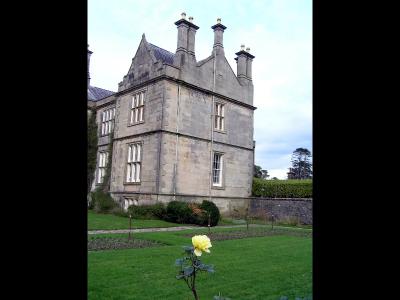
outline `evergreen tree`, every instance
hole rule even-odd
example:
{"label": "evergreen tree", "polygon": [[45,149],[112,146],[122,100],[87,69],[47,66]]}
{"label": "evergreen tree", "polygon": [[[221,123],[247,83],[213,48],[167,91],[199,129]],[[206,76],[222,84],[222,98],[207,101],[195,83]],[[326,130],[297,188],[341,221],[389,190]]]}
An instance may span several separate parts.
{"label": "evergreen tree", "polygon": [[311,179],[312,177],[312,164],[310,158],[311,160],[311,153],[308,149],[304,148],[298,148],[293,152],[291,161],[292,165],[291,172],[293,172],[293,178],[296,179]]}
{"label": "evergreen tree", "polygon": [[268,172],[267,170],[262,169],[262,167],[257,165],[254,165],[254,177],[258,178],[262,178],[265,179],[269,177]]}

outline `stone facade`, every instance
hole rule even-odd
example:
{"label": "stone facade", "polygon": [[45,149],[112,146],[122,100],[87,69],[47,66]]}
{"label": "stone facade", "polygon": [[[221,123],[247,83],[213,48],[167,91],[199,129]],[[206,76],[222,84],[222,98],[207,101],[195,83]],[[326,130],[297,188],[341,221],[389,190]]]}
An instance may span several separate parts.
{"label": "stone facade", "polygon": [[[105,150],[110,142],[110,135],[101,135],[101,125],[104,111],[115,108],[115,115],[113,121],[113,146],[110,188],[111,195],[123,205],[134,204],[147,204],[175,200],[200,202],[204,199],[214,201],[224,214],[228,214],[234,207],[243,206],[251,194],[254,158],[253,125],[254,121],[253,90],[251,70],[253,55],[243,49],[237,53],[237,77],[234,73],[225,56],[223,45],[223,34],[226,27],[219,22],[211,28],[214,30],[214,43],[211,55],[200,61],[196,60],[194,46],[197,26],[183,18],[175,23],[178,29],[177,49],[174,54],[149,43],[143,35],[136,53],[128,72],[118,86],[118,92],[95,102],[99,127],[99,152]],[[140,177],[139,182],[127,182],[128,146],[133,143],[141,143]],[[133,98],[140,93],[144,95],[143,118],[138,122],[132,122],[131,110]],[[212,179],[214,151],[222,155],[221,186],[215,186]],[[216,128],[217,103],[223,106],[224,128]]]}

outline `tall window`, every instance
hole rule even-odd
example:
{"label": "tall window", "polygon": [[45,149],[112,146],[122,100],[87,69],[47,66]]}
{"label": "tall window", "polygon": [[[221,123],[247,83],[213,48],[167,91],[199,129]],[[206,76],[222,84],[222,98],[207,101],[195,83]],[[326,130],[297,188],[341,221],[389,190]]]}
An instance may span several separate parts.
{"label": "tall window", "polygon": [[130,118],[130,124],[135,124],[139,123],[144,122],[144,92],[141,92],[133,96],[131,105]]}
{"label": "tall window", "polygon": [[106,166],[108,161],[108,152],[101,152],[99,153],[99,157],[98,172],[97,183],[103,183],[104,178],[106,170]]}
{"label": "tall window", "polygon": [[142,146],[139,142],[134,144],[130,144],[128,147],[128,158],[127,167],[126,182],[140,182],[141,162],[141,158]]}
{"label": "tall window", "polygon": [[223,155],[220,153],[214,153],[213,164],[213,185],[216,186],[222,186],[222,181]]}
{"label": "tall window", "polygon": [[216,103],[215,106],[215,117],[214,128],[217,130],[224,131],[225,127],[224,121],[224,105],[220,103]]}
{"label": "tall window", "polygon": [[107,135],[111,133],[113,129],[115,113],[115,108],[111,108],[103,111],[102,116],[101,135],[104,136],[102,135]]}

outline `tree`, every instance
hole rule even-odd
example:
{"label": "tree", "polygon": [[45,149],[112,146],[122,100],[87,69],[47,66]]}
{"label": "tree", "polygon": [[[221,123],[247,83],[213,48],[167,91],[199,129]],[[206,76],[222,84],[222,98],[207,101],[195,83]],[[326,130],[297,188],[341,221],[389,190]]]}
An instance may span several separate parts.
{"label": "tree", "polygon": [[276,177],[272,177],[271,180],[280,180]]}
{"label": "tree", "polygon": [[257,165],[254,165],[254,177],[258,178],[262,178],[265,179],[269,177],[268,172],[267,170],[262,169],[262,167]]}
{"label": "tree", "polygon": [[97,129],[98,129],[96,121],[96,111],[92,109],[89,113],[88,124],[88,134],[87,138],[88,138],[87,144],[88,142],[87,163],[87,176],[88,190],[88,194],[90,191],[91,187],[94,177],[96,166],[97,152],[98,136]]}
{"label": "tree", "polygon": [[310,160],[311,156],[311,152],[308,149],[304,148],[298,148],[293,152],[291,161],[292,165],[292,168],[290,169],[291,177],[294,179],[311,179],[312,177],[312,164]]}

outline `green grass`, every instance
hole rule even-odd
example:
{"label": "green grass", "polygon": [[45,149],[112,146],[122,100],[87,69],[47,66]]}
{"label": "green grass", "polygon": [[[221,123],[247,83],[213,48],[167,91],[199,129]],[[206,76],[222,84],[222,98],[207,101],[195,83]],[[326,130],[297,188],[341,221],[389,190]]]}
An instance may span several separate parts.
{"label": "green grass", "polygon": [[[216,273],[212,274],[202,273],[196,281],[197,289],[200,299],[204,300],[212,298],[219,293],[232,299],[256,299],[277,300],[284,295],[292,299],[296,297],[304,297],[312,294],[312,242],[311,238],[281,235],[273,236],[212,242],[211,254],[204,254],[201,258],[206,264],[214,264]],[[158,240],[169,245],[155,248],[115,250],[88,252],[88,299],[165,299],[184,300],[193,298],[188,288],[182,280],[174,279],[178,269],[174,266],[175,259],[182,255],[182,245],[190,245],[191,239],[182,235],[187,233],[198,234],[206,234],[207,230],[187,230],[179,232],[168,232],[138,233],[133,236],[138,239]],[[222,229],[214,228],[213,231],[238,230],[236,229]],[[90,238],[100,238],[108,235],[90,236]],[[298,228],[290,230],[303,230]]]}
{"label": "green grass", "polygon": [[[88,230],[102,230],[125,229],[129,229],[129,218],[125,217],[117,216],[110,214],[100,214],[89,210],[88,213]],[[132,229],[139,228],[165,227],[181,226],[183,224],[177,224],[168,222],[161,220],[146,220],[132,219]]]}

